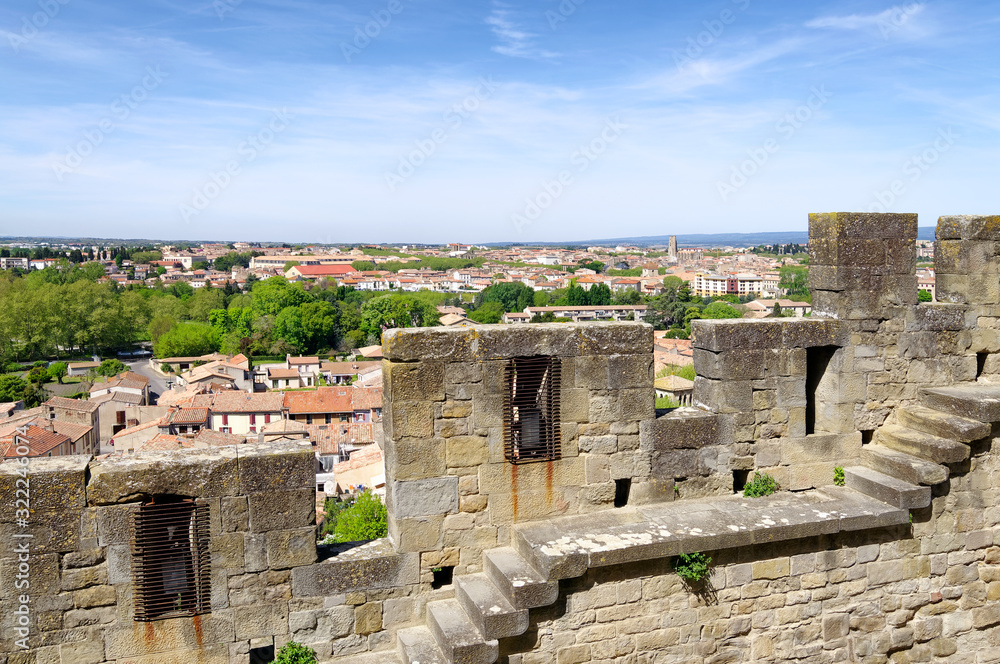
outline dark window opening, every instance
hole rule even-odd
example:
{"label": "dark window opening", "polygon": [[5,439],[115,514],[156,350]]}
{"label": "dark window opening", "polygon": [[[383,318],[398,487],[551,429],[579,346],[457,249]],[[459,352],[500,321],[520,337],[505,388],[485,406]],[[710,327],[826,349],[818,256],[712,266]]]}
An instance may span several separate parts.
{"label": "dark window opening", "polygon": [[452,584],[453,576],[454,566],[445,566],[441,567],[435,568],[432,571],[433,576],[432,583],[432,589],[438,589]]}
{"label": "dark window opening", "polygon": [[750,471],[748,470],[733,470],[733,489],[734,493],[739,492],[743,490],[748,480]]}
{"label": "dark window opening", "polygon": [[631,486],[631,478],[627,478],[623,479],[616,479],[615,482],[616,488],[614,502],[614,507],[619,508],[627,505]]}
{"label": "dark window opening", "polygon": [[273,644],[250,649],[249,656],[249,660],[250,664],[269,664],[273,662],[275,657],[275,649]]}
{"label": "dark window opening", "polygon": [[210,598],[209,509],[207,504],[171,496],[157,496],[150,502],[142,505],[133,513],[132,566],[134,589],[134,621],[149,621],[173,617],[190,616],[206,613],[210,611]]}
{"label": "dark window opening", "polygon": [[861,430],[862,440],[862,445],[866,445],[872,442],[874,434],[874,430]]}
{"label": "dark window opening", "polygon": [[817,391],[828,367],[829,363],[838,349],[836,346],[821,346],[807,349],[806,405],[806,411],[805,415],[807,435],[815,433],[817,402]]}
{"label": "dark window opening", "polygon": [[978,352],[977,355],[977,370],[976,377],[977,379],[983,374],[989,353],[987,352]]}
{"label": "dark window opening", "polygon": [[505,458],[513,464],[560,459],[560,400],[561,364],[557,358],[549,357],[513,358],[504,370],[503,419]]}

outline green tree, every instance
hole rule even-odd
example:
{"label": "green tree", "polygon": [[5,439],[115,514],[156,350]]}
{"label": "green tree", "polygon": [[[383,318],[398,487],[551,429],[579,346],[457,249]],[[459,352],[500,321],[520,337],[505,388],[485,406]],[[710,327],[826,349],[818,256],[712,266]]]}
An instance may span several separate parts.
{"label": "green tree", "polygon": [[376,297],[366,302],[361,308],[362,330],[378,337],[387,329],[396,328],[432,326],[437,324],[439,316],[435,308],[412,297],[402,294],[391,294]]}
{"label": "green tree", "polygon": [[23,399],[24,393],[29,384],[26,381],[13,374],[0,375],[0,402],[11,402]]}
{"label": "green tree", "polygon": [[276,316],[284,309],[291,306],[298,306],[314,298],[299,285],[292,285],[282,277],[273,277],[268,279],[255,282],[252,289],[253,305],[254,310],[260,314]]}
{"label": "green tree", "polygon": [[62,379],[67,375],[68,371],[66,363],[60,361],[54,362],[48,367],[48,373],[51,378],[56,380],[60,384],[62,384]]}
{"label": "green tree", "polygon": [[787,265],[779,268],[779,288],[785,289],[790,298],[808,299],[810,295],[809,289],[808,268],[803,266],[797,266]]}
{"label": "green tree", "polygon": [[121,373],[127,370],[127,366],[119,360],[115,358],[110,358],[102,361],[96,372],[102,376],[110,377]]}
{"label": "green tree", "polygon": [[534,306],[535,293],[531,288],[520,282],[505,282],[491,285],[476,296],[474,307],[478,308],[490,302],[498,302],[502,307],[504,312],[519,312],[530,306]]}
{"label": "green tree", "polygon": [[701,313],[701,317],[708,319],[723,319],[742,318],[743,314],[729,303],[720,300],[710,303]]}
{"label": "green tree", "polygon": [[218,349],[219,337],[217,331],[207,324],[201,323],[184,323],[176,326],[160,336],[154,344],[154,353],[157,358],[174,357],[191,357],[198,356],[213,352]]}
{"label": "green tree", "polygon": [[610,288],[604,283],[593,285],[587,293],[587,304],[590,306],[606,306],[611,304],[612,296]]}
{"label": "green tree", "polygon": [[468,318],[477,322],[485,324],[496,324],[500,322],[505,312],[501,303],[497,302],[487,302],[480,308],[468,314]]}
{"label": "green tree", "polygon": [[387,533],[387,516],[386,507],[379,496],[366,489],[357,495],[352,503],[342,510],[335,514],[333,527],[330,531],[335,542],[350,542],[371,540],[385,537]]}
{"label": "green tree", "polygon": [[921,289],[922,290],[918,290],[918,302],[933,302],[933,297],[930,291]]}
{"label": "green tree", "polygon": [[177,281],[169,289],[172,294],[179,299],[185,301],[191,297],[194,293],[193,287],[185,281]]}

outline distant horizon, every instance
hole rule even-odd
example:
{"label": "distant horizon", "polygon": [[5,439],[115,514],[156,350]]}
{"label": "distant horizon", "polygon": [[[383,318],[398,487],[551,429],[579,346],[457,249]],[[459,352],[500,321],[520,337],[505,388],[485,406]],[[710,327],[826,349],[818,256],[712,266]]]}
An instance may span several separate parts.
{"label": "distant horizon", "polygon": [[993,52],[1000,35],[1000,7],[995,3],[944,3],[835,0],[819,5],[772,0],[716,0],[713,4],[639,0],[626,6],[582,0],[395,0],[277,3],[267,0],[221,0],[205,3],[136,3],[123,0],[21,1],[0,5],[0,49],[6,49],[0,83],[7,92],[0,104],[0,235],[182,236],[251,237],[257,241],[383,243],[403,237],[433,244],[468,235],[477,242],[556,242],[563,238],[662,235],[664,227],[712,234],[772,227],[806,228],[808,212],[835,210],[918,212],[926,224],[942,215],[994,213],[1000,98]]}
{"label": "distant horizon", "polygon": [[[347,242],[298,242],[244,239],[171,239],[108,237],[62,236],[0,236],[0,244],[8,244],[14,240],[33,241],[77,241],[92,240],[101,242],[215,244],[232,244],[238,242],[276,244],[316,245],[321,246],[356,245],[401,246],[405,245],[424,246],[443,246],[457,242],[373,242],[369,241]],[[808,239],[808,231],[761,231],[740,233],[688,234],[677,233],[661,236],[645,236],[580,240],[560,240],[534,243],[517,241],[499,242],[479,242],[457,241],[458,244],[474,246],[557,246],[561,245],[578,246],[606,244],[632,244],[653,246],[666,245],[666,240],[672,235],[676,235],[679,246],[701,246],[683,238],[702,237],[730,237],[739,236],[756,237],[772,235],[788,236],[803,235]],[[918,240],[932,239],[936,226],[920,226],[918,230]],[[728,243],[717,246],[754,246],[767,243],[762,241],[743,245]],[[775,240],[771,243],[787,244],[800,243],[796,240]],[[645,240],[662,240],[662,242],[641,242]]]}

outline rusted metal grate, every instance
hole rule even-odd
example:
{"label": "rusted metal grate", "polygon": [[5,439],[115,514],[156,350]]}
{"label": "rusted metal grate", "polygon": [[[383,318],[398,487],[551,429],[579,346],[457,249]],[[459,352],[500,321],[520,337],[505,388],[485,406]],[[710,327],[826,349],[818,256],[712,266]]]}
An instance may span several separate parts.
{"label": "rusted metal grate", "polygon": [[504,369],[503,422],[503,433],[506,459],[512,463],[517,464],[559,459],[561,454],[560,411],[561,362],[555,357],[523,357],[512,359]]}
{"label": "rusted metal grate", "polygon": [[210,530],[208,504],[191,500],[156,500],[140,506],[133,514],[132,565],[134,589],[134,621],[149,621],[173,617],[190,616],[210,612],[210,557],[209,548]]}

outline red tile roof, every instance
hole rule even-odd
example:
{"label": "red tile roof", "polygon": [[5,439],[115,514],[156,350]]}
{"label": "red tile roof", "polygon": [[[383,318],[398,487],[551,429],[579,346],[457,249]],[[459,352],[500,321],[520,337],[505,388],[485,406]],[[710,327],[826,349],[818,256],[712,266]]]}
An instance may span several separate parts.
{"label": "red tile roof", "polygon": [[56,407],[74,411],[91,413],[97,410],[100,405],[91,402],[57,396],[54,396],[47,400],[43,405]]}
{"label": "red tile roof", "polygon": [[70,440],[67,436],[30,424],[18,428],[16,433],[9,439],[5,456],[16,456],[16,448],[21,445],[25,445],[31,450],[28,456],[33,457],[46,455],[56,448]]}

